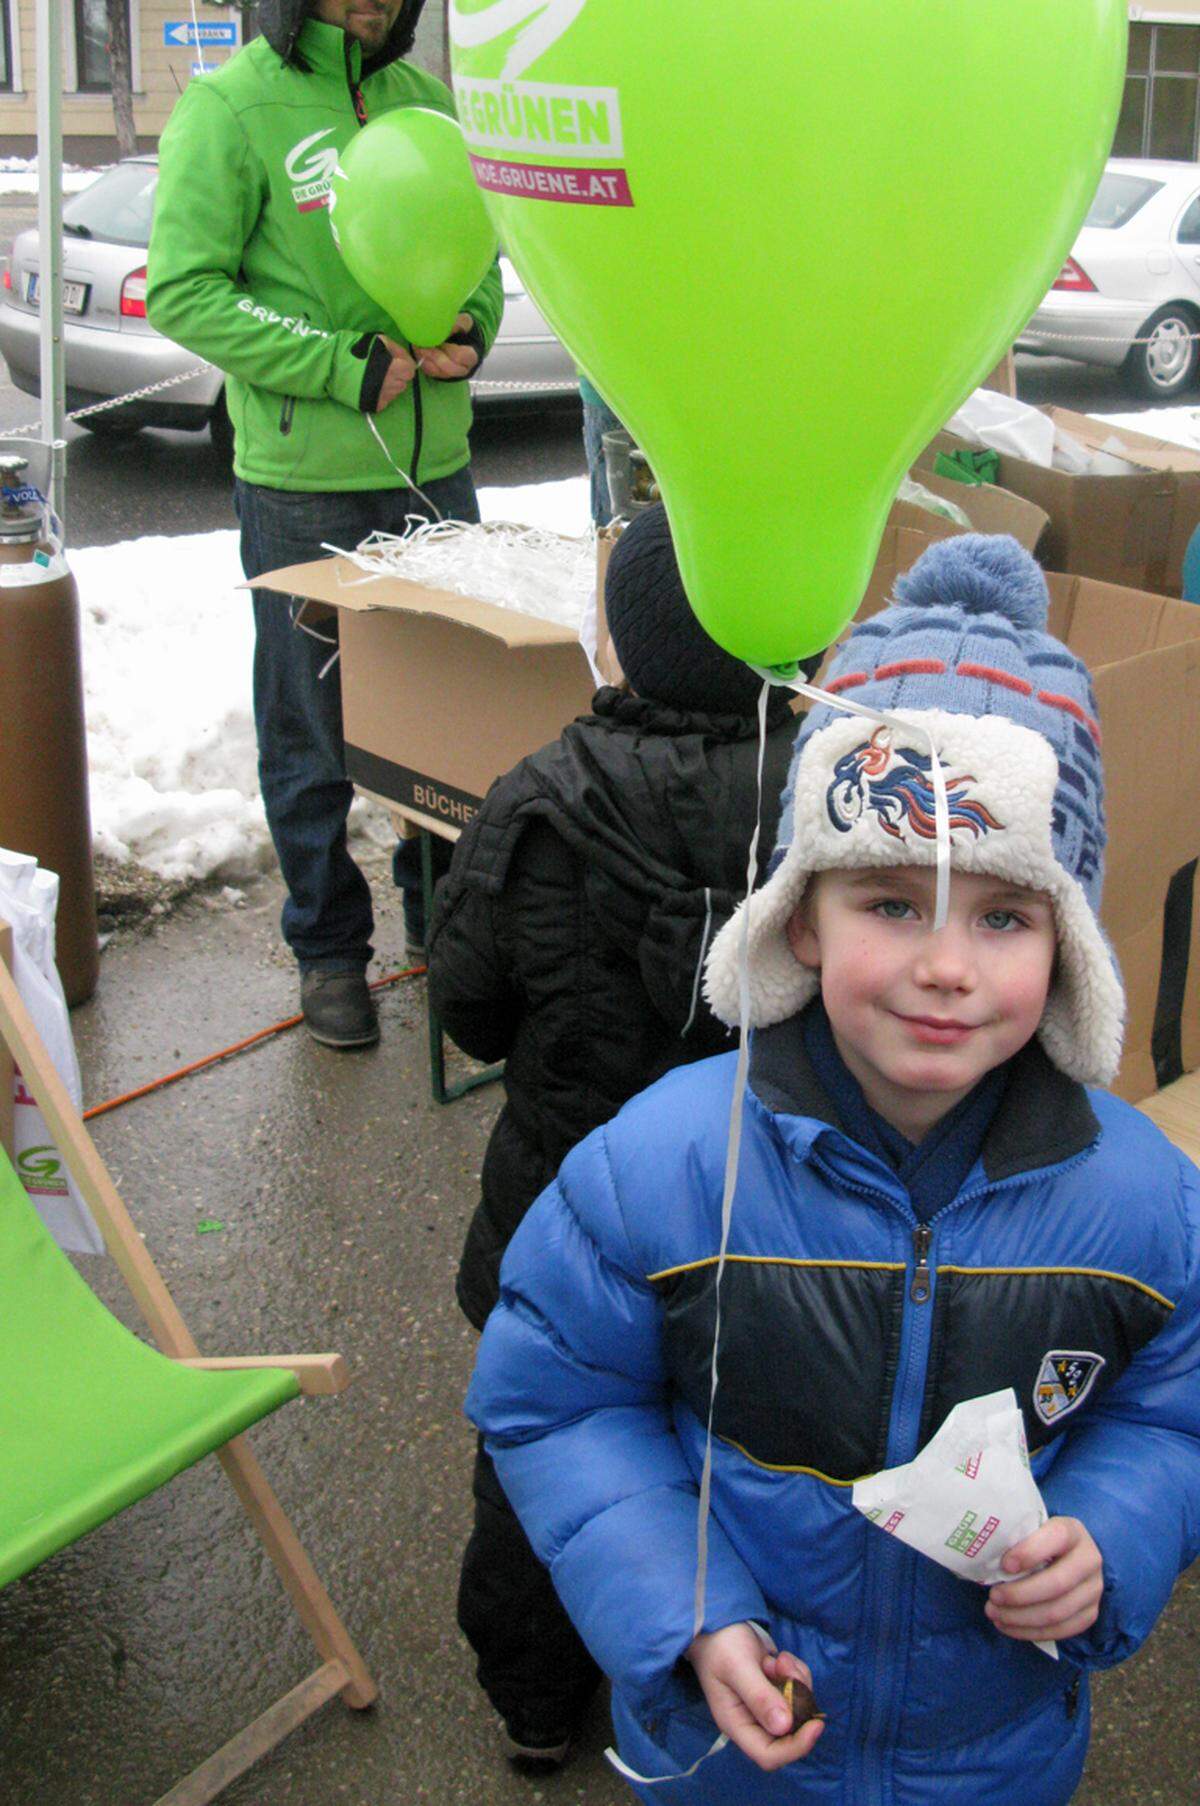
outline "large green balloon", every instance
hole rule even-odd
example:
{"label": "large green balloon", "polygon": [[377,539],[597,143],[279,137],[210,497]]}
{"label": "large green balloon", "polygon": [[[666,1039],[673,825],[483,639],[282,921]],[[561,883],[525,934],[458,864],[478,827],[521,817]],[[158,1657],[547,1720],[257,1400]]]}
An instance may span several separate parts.
{"label": "large green balloon", "polygon": [[332,181],[331,222],[335,240],[354,279],[388,315],[404,339],[417,346],[437,346],[447,338],[466,299],[480,283],[497,251],[496,234],[474,181],[461,128],[451,117],[428,108],[403,107],[379,116],[358,133],[342,153]]}
{"label": "large green balloon", "polygon": [[705,628],[729,650],[757,664],[780,664],[825,646],[851,617],[866,587],[888,509],[904,469],[1026,324],[1072,244],[1111,145],[1124,72],[1127,0],[743,0],[734,8],[699,0],[449,0],[458,114],[506,251],[549,321],[644,448],[663,489],[689,596]]}

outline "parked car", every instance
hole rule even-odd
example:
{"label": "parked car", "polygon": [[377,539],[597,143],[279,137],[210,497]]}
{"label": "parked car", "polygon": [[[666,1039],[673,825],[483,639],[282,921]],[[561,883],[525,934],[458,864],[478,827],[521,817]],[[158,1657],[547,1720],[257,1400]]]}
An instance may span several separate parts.
{"label": "parked car", "polygon": [[[63,205],[64,330],[67,411],[144,388],[195,367],[200,359],[157,332],[146,317],[146,260],[157,175],[157,157],[148,154],[117,163]],[[571,397],[579,388],[573,362],[523,288],[510,261],[501,258],[506,306],[499,335],[481,374],[475,402],[483,406],[521,399],[519,390],[496,389],[493,385],[537,383],[539,400]],[[83,419],[80,424],[99,436],[118,438],[151,426],[210,431],[215,446],[225,459],[232,455],[232,433],[224,403],[224,376],[209,368],[165,391]],[[38,232],[32,228],[16,237],[0,295],[0,346],[15,387],[35,396],[40,392],[38,298],[40,267]]]}
{"label": "parked car", "polygon": [[1153,400],[1178,397],[1195,382],[1200,354],[1200,166],[1195,163],[1112,158],[1108,163],[1086,220],[1058,278],[1017,343],[1017,349],[1111,367],[1123,366],[1138,393]]}

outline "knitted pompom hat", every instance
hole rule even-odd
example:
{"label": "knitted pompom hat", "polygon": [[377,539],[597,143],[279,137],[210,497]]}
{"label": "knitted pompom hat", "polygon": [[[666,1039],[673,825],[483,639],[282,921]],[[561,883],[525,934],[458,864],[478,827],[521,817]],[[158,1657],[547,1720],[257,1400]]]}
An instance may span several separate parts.
{"label": "knitted pompom hat", "polygon": [[[1124,1020],[1122,984],[1098,919],[1106,839],[1099,727],[1090,678],[1083,664],[1046,630],[1049,597],[1041,569],[1011,536],[962,535],[933,544],[896,586],[895,602],[856,628],[834,656],[825,689],[922,727],[931,735],[944,771],[949,805],[952,871],[991,874],[1050,896],[1060,949],[1055,975],[1038,1033],[1048,1055],[1064,1073],[1083,1082],[1110,1083],[1119,1062]],[[819,976],[796,962],[785,929],[813,873],[828,869],[937,864],[936,831],[927,739],[815,705],[800,730],[783,800],[780,835],[766,883],[748,900],[750,1026],[767,1026],[797,1013],[819,988]],[[731,1025],[739,1021],[740,910],[715,938],[706,967],[705,991],[715,1015]]]}

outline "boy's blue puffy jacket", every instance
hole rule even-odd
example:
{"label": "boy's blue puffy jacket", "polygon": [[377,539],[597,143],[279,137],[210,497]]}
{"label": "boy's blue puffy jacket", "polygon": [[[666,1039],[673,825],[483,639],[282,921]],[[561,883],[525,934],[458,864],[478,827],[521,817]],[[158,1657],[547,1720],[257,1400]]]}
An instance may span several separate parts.
{"label": "boy's blue puffy jacket", "polygon": [[[1086,1669],[1120,1661],[1145,1639],[1181,1571],[1200,1550],[1200,1176],[1135,1109],[1064,1079],[1033,1043],[1017,1059],[977,1163],[958,1195],[923,1228],[895,1174],[846,1136],[816,1084],[796,1020],[755,1034],[722,1313],[706,1629],[753,1619],[809,1664],[828,1726],[811,1758],[768,1777],[729,1746],[686,1779],[643,1791],[646,1801],[898,1806],[1063,1806],[1078,1784],[1087,1742]],[[672,1073],[579,1145],[511,1243],[468,1401],[512,1501],[584,1638],[612,1681],[621,1755],[642,1775],[677,1775],[708,1748],[715,1730],[684,1654],[692,1636],[697,1490],[704,1449],[723,1170],[735,1061],[731,1054]],[[987,1623],[984,1592],[879,1532],[850,1503],[853,1478],[910,1460],[958,1401],[1011,1385],[1022,1403],[1035,1472],[1050,1512],[1082,1519],[1105,1557],[1105,1593],[1098,1623],[1053,1660]],[[1057,1393],[1052,1356],[1080,1356]]]}

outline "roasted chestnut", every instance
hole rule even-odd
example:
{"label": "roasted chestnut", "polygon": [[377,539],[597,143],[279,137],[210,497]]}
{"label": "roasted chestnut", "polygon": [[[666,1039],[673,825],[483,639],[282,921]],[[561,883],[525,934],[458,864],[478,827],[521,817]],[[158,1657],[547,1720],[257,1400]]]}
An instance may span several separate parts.
{"label": "roasted chestnut", "polygon": [[811,1719],[824,1719],[826,1714],[817,1707],[812,1690],[801,1680],[792,1678],[774,1684],[782,1691],[784,1700],[792,1714],[792,1723],[789,1731],[783,1735],[792,1735]]}

